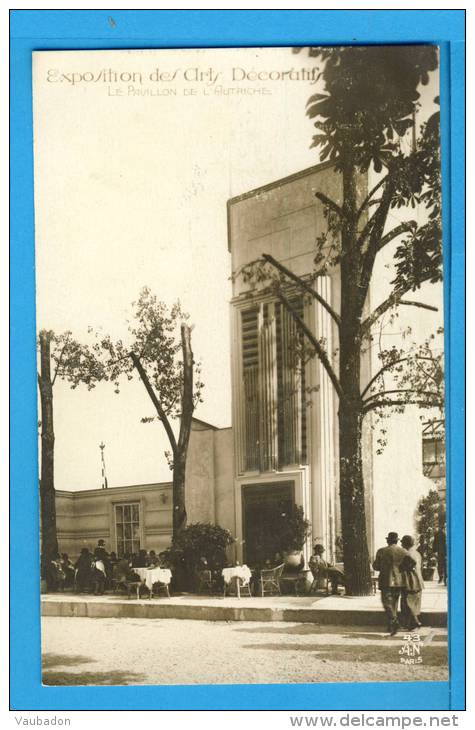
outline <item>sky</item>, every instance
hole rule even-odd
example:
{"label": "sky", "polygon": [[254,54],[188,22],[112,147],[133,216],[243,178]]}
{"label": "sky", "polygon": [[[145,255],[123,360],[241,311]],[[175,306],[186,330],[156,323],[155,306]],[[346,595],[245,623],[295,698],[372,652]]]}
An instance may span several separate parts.
{"label": "sky", "polygon": [[[225,202],[232,197],[319,162],[318,155],[309,148],[314,126],[304,113],[308,96],[323,90],[316,81],[316,59],[288,48],[263,49],[43,52],[34,53],[35,222],[38,329],[71,330],[77,338],[86,340],[89,326],[125,339],[132,304],[145,284],[169,305],[178,298],[191,317],[193,351],[202,364],[204,402],[195,415],[221,428],[231,425],[229,307],[231,290]],[[167,481],[172,477],[163,453],[169,446],[159,423],[141,424],[141,417],[153,414],[153,407],[140,381],[125,382],[118,396],[109,384],[99,384],[93,391],[69,389],[63,382],[55,383],[56,488],[70,490],[101,487],[100,444],[103,440],[109,486]],[[424,91],[423,100],[435,97],[433,85]]]}

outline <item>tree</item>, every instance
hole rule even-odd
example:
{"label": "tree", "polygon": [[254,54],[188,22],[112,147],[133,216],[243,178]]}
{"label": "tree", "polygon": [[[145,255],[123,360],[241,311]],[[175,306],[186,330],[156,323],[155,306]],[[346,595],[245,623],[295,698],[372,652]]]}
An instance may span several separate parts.
{"label": "tree", "polygon": [[[314,194],[322,204],[328,232],[316,241],[315,268],[311,276],[300,278],[268,254],[244,267],[241,273],[246,280],[269,287],[291,315],[313,352],[325,368],[338,398],[339,436],[339,483],[342,529],[343,556],[349,592],[354,595],[370,594],[371,584],[366,525],[362,451],[362,426],[364,417],[371,412],[383,416],[386,410],[403,410],[409,404],[427,406],[442,405],[442,358],[433,353],[430,342],[380,352],[381,367],[366,385],[361,386],[361,362],[378,323],[386,313],[397,317],[397,307],[408,306],[434,310],[432,306],[406,298],[410,291],[416,291],[425,282],[441,281],[440,175],[439,164],[439,120],[437,112],[422,126],[417,144],[408,154],[402,151],[401,138],[410,129],[416,135],[414,114],[419,96],[418,85],[428,83],[430,71],[437,69],[437,51],[432,46],[390,47],[367,47],[310,49],[310,54],[320,59],[325,92],[313,95],[308,101],[307,114],[314,120],[317,131],[312,146],[320,149],[320,159],[331,161],[341,176],[341,203],[320,192]],[[312,333],[292,305],[291,294],[295,290],[317,300],[333,320],[339,340],[336,354],[328,352],[324,341]],[[397,240],[398,244],[394,256],[395,274],[390,295],[375,310],[367,314],[365,308],[376,259],[381,251]],[[317,278],[335,268],[339,269],[342,295],[338,312],[311,286]],[[426,223],[408,220],[387,231],[390,209],[417,205],[426,208]],[[370,167],[381,178],[366,195],[361,196],[361,180]]]}
{"label": "tree", "polygon": [[69,331],[57,335],[52,331],[42,329],[39,334],[38,345],[40,365],[38,376],[41,416],[41,463],[40,486],[40,504],[43,566],[47,564],[58,551],[56,520],[54,467],[54,448],[55,444],[53,400],[53,388],[58,378],[68,382],[73,390],[81,383],[86,385],[89,390],[105,377],[104,370],[89,348],[75,340]]}
{"label": "tree", "polygon": [[419,540],[419,550],[421,553],[423,561],[423,567],[435,567],[436,562],[433,556],[433,546],[436,530],[441,527],[445,527],[445,514],[444,507],[441,503],[440,497],[436,489],[431,489],[428,493],[419,500],[416,515],[416,527]]}
{"label": "tree", "polygon": [[[141,291],[138,299],[134,304],[133,323],[129,324],[130,341],[125,345],[121,340],[113,341],[109,335],[101,336],[93,347],[98,357],[106,358],[104,365],[108,373],[108,377],[115,385],[115,391],[119,393],[119,379],[124,374],[130,381],[135,375],[141,381],[155,409],[154,416],[141,418],[143,423],[159,421],[165,430],[171,449],[165,453],[173,473],[173,535],[175,539],[186,526],[185,483],[186,461],[193,413],[198,402],[202,402],[201,365],[195,362],[191,346],[191,326],[187,323],[188,315],[183,312],[178,301],[170,309],[153,294],[149,288],[145,287]],[[172,424],[173,420],[179,420],[178,438],[176,437]]]}

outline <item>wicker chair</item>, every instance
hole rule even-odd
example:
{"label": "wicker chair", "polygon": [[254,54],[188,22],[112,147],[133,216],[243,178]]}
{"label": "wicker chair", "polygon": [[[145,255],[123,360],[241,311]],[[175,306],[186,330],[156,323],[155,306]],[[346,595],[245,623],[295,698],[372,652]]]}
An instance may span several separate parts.
{"label": "wicker chair", "polygon": [[281,594],[280,585],[280,581],[285,565],[283,562],[282,564],[272,569],[267,569],[261,570],[260,579],[259,578],[261,595],[263,598],[266,593],[273,595],[276,591],[279,595]]}
{"label": "wicker chair", "polygon": [[328,571],[324,568],[319,566],[315,566],[310,563],[311,574],[312,572],[313,581],[310,587],[309,592],[311,594],[316,593],[320,589],[324,589],[327,595],[331,594],[330,593],[330,583]]}

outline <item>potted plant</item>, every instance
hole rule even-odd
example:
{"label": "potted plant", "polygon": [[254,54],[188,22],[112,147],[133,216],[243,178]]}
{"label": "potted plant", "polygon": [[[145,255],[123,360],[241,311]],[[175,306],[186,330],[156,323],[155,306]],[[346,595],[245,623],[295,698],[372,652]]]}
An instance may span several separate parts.
{"label": "potted plant", "polygon": [[423,579],[425,581],[431,581],[434,579],[434,575],[436,566],[436,560],[433,556],[423,561],[421,570]]}
{"label": "potted plant", "polygon": [[311,524],[304,516],[303,507],[294,507],[291,511],[283,512],[279,515],[276,527],[280,545],[280,551],[284,558],[286,565],[291,568],[299,568],[302,563],[302,549],[311,531]]}
{"label": "potted plant", "polygon": [[433,489],[428,492],[428,494],[421,498],[418,504],[416,522],[418,535],[419,539],[418,550],[422,558],[422,576],[425,581],[429,581],[433,580],[437,563],[433,548],[435,533],[439,524],[445,520],[444,506],[441,502],[438,492]]}

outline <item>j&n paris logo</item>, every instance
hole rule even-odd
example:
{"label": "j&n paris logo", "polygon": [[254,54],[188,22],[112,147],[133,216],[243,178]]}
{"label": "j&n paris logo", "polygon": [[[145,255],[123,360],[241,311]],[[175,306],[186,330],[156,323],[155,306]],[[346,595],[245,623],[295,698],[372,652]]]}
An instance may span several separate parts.
{"label": "j&n paris logo", "polygon": [[403,636],[403,643],[398,653],[400,658],[400,663],[407,664],[419,664],[423,662],[421,651],[423,644],[421,640],[421,636],[418,634],[407,634]]}

